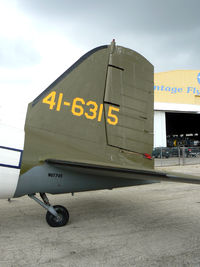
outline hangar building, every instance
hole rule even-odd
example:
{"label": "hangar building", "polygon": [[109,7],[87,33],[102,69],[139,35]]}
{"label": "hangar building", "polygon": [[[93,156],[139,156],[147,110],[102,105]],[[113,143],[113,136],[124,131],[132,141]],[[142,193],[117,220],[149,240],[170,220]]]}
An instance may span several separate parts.
{"label": "hangar building", "polygon": [[176,70],[167,72],[155,73],[154,80],[154,147],[179,146],[193,146],[200,145],[200,70]]}

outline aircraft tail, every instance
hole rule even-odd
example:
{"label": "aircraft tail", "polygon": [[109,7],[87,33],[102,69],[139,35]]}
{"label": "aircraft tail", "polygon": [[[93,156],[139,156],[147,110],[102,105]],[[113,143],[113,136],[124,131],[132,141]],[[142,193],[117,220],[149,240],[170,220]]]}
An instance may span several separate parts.
{"label": "aircraft tail", "polygon": [[22,164],[21,174],[33,167],[40,164],[48,159],[88,163],[116,167],[146,169],[153,168],[153,160],[149,160],[153,147],[153,81],[154,73],[152,64],[146,60],[143,56],[132,50],[120,46],[116,46],[114,40],[111,45],[98,47],[90,51],[82,57],[56,80],[31,103],[28,107],[25,129],[25,140]]}

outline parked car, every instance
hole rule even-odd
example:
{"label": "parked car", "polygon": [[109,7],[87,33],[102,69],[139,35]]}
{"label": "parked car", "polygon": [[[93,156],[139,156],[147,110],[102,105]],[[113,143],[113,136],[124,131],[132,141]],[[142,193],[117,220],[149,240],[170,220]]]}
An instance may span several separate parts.
{"label": "parked car", "polygon": [[170,152],[169,152],[171,157],[178,157],[179,156],[181,152],[179,147],[172,147],[171,149],[170,147]]}
{"label": "parked car", "polygon": [[170,154],[170,152],[169,148],[165,147],[157,147],[153,149],[152,156],[154,158],[169,158]]}
{"label": "parked car", "polygon": [[185,151],[186,157],[196,157],[200,156],[200,148],[198,147],[188,147],[190,148],[186,148]]}

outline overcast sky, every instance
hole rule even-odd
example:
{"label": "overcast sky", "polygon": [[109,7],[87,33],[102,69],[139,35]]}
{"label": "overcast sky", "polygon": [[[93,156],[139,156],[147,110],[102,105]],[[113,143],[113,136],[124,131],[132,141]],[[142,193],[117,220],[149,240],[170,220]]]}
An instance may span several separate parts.
{"label": "overcast sky", "polygon": [[0,0],[0,90],[1,94],[0,111],[0,126],[7,124],[23,129],[27,103],[31,101],[82,55],[93,48],[104,44],[108,44],[115,38],[117,44],[130,48],[144,55],[155,67],[155,72],[179,69],[199,69],[200,19],[200,0],[125,0],[121,1],[115,0],[86,0],[82,1],[54,0]]}

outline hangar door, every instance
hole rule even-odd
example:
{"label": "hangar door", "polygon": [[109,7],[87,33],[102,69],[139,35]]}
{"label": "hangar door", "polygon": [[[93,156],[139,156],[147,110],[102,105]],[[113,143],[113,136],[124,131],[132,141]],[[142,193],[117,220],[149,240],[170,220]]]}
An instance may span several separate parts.
{"label": "hangar door", "polygon": [[199,140],[200,142],[200,114],[188,113],[176,113],[166,112],[166,133],[169,139],[170,137],[171,136],[176,135],[185,137],[190,135],[191,136],[197,140]]}

